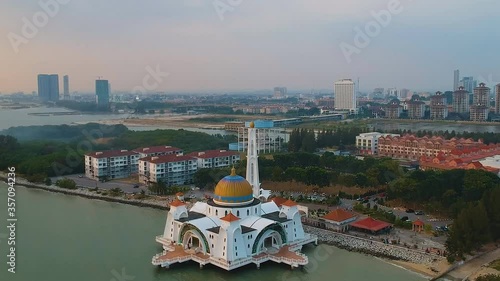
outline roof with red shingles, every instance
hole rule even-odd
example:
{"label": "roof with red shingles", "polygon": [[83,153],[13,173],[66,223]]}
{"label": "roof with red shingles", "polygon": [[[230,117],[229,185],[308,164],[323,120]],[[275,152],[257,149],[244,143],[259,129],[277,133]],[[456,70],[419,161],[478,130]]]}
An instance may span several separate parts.
{"label": "roof with red shingles", "polygon": [[339,222],[345,221],[352,218],[356,217],[356,215],[354,214],[339,208],[333,211],[322,217],[324,219],[332,221]]}
{"label": "roof with red shingles", "polygon": [[231,211],[229,214],[222,218],[220,219],[227,222],[232,222],[240,220],[237,216],[233,215]]}

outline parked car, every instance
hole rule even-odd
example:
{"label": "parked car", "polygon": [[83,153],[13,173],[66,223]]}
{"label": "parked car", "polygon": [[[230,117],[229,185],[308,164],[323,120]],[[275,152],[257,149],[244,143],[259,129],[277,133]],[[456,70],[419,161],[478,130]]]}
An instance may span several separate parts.
{"label": "parked car", "polygon": [[424,215],[424,212],[420,210],[416,210],[418,211],[415,211],[415,215]]}
{"label": "parked car", "polygon": [[408,221],[409,220],[408,216],[403,216],[401,219],[401,221]]}
{"label": "parked car", "polygon": [[408,209],[407,208],[406,213],[414,213],[414,210],[412,209]]}
{"label": "parked car", "polygon": [[83,175],[79,175],[78,178],[83,178]]}
{"label": "parked car", "polygon": [[135,188],[139,188],[139,186],[140,185],[136,184],[132,187]]}

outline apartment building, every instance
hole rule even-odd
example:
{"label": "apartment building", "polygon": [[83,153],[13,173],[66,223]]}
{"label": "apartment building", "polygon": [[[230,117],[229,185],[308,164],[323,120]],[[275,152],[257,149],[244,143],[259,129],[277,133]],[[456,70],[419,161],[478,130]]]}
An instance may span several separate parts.
{"label": "apartment building", "polygon": [[385,117],[389,119],[399,119],[402,112],[402,106],[400,105],[400,101],[396,99],[393,99],[385,108]]}
{"label": "apartment building", "polygon": [[229,167],[240,161],[240,155],[238,152],[222,150],[209,150],[211,151],[195,152],[191,153],[187,155],[196,159],[197,161],[198,168],[220,168]]}
{"label": "apartment building", "polygon": [[379,138],[378,147],[378,155],[382,157],[388,157],[398,159],[418,160],[423,156],[437,156],[440,152],[448,156],[452,151],[468,149],[480,147],[484,144],[480,141],[475,141],[471,139],[458,139],[454,138],[447,140],[441,137],[426,137],[419,138],[413,135],[406,135],[401,137],[387,136],[383,136]]}
{"label": "apartment building", "polygon": [[391,136],[395,137],[401,135],[395,134],[384,134],[377,132],[371,132],[369,133],[363,133],[356,137],[356,147],[359,154],[364,155],[377,155],[378,153],[378,142],[380,137],[385,136]]}
{"label": "apartment building", "polygon": [[114,150],[110,151],[94,152],[85,155],[85,174],[87,178],[96,180],[113,179],[126,178],[138,172],[138,160],[140,157],[139,153],[133,151],[123,150]]}
{"label": "apartment building", "polygon": [[420,119],[424,118],[425,114],[425,103],[418,98],[415,98],[407,102],[408,106],[408,117],[411,119]]}
{"label": "apartment building", "polygon": [[430,97],[431,101],[430,106],[430,118],[432,119],[443,120],[447,118],[448,114],[448,108],[446,102],[446,97],[442,94],[443,93],[438,91],[435,95]]}
{"label": "apartment building", "polygon": [[190,156],[170,154],[171,155],[154,156],[150,156],[139,159],[139,181],[142,183],[149,184],[154,183],[163,182],[168,186],[189,184],[193,182],[193,177],[197,170],[197,162],[196,158]]}
{"label": "apartment building", "polygon": [[140,158],[142,158],[150,156],[157,156],[170,155],[175,154],[173,155],[183,154],[183,150],[179,148],[170,146],[154,146],[152,147],[145,147],[134,149],[133,151],[138,153],[140,154]]}

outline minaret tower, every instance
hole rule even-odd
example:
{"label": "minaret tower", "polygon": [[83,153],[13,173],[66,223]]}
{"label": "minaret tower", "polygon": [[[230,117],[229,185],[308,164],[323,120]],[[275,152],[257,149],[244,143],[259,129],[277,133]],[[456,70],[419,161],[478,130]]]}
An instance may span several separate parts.
{"label": "minaret tower", "polygon": [[253,190],[253,194],[254,198],[260,198],[260,185],[258,165],[257,140],[257,131],[255,127],[255,123],[252,121],[249,126],[248,131],[247,159],[246,179],[251,185]]}

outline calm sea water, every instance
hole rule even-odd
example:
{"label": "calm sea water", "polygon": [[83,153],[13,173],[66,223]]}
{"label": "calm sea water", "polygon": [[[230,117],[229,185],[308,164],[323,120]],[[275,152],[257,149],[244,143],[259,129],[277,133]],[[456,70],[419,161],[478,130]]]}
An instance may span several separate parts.
{"label": "calm sea water", "polygon": [[310,256],[310,263],[304,270],[296,269],[292,271],[288,266],[271,263],[264,263],[258,271],[253,265],[229,273],[209,265],[200,270],[196,263],[188,263],[174,266],[169,269],[160,269],[151,265],[151,257],[162,249],[153,238],[162,232],[166,217],[166,212],[147,208],[143,208],[46,192],[18,187],[16,196],[18,221],[16,230],[17,248],[17,266],[15,275],[7,272],[6,258],[7,252],[6,245],[7,190],[4,183],[0,183],[0,280],[17,281],[39,280],[62,281],[87,281],[91,280],[114,281],[138,281],[157,280],[180,281],[285,281],[322,281],[326,280],[355,281],[365,280],[376,281],[419,281],[426,280],[421,276],[407,271],[369,256],[353,253],[328,246],[306,247],[304,252]]}

